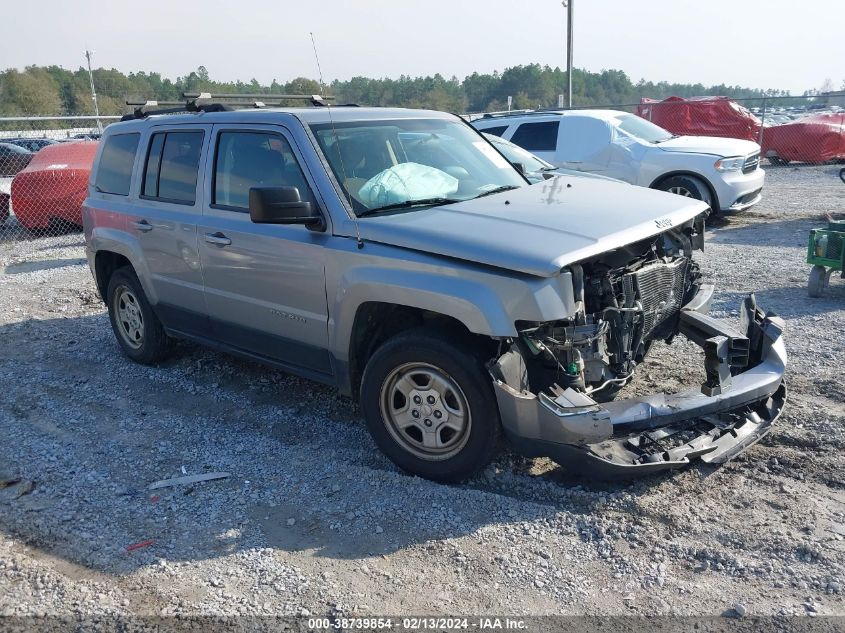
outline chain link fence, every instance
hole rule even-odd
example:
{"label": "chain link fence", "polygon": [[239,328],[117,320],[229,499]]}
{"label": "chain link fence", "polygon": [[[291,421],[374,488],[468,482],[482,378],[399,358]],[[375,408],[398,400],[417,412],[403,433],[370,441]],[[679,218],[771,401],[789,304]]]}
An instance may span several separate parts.
{"label": "chain link fence", "polygon": [[[17,240],[48,236],[71,241],[78,240],[81,227],[81,209],[94,156],[103,127],[120,118],[115,116],[64,116],[60,117],[0,117],[0,241]],[[721,97],[705,97],[688,99],[672,98],[660,101],[643,98],[639,103],[611,104],[589,107],[629,111],[647,119],[675,134],[728,137],[754,141],[762,147],[761,156],[774,166],[821,164],[845,162],[845,94],[821,97],[777,97],[733,100]]]}
{"label": "chain link fence", "polygon": [[0,117],[0,241],[55,237],[67,242],[78,241],[81,228],[81,206],[86,194],[88,179],[102,128],[119,117],[64,116],[60,117]]}
{"label": "chain link fence", "polygon": [[[638,115],[677,135],[709,136],[742,139],[758,143],[761,147],[761,157],[768,160],[769,165],[804,164],[816,165],[845,162],[845,92],[805,97],[764,97],[749,99],[732,99],[725,97],[697,97],[685,99],[676,97],[660,100],[645,98],[636,103],[616,103],[573,107],[572,110],[601,109],[624,111]],[[481,117],[485,113],[471,113],[465,116],[470,121]],[[514,114],[532,110],[516,110]]]}
{"label": "chain link fence", "polygon": [[641,103],[626,106],[636,113],[675,134],[727,137],[755,141],[761,146],[761,156],[767,159],[772,166],[798,163],[818,165],[845,161],[845,95],[827,97],[775,97],[759,99],[735,99],[707,97],[689,99],[671,98],[661,101],[643,99]]}

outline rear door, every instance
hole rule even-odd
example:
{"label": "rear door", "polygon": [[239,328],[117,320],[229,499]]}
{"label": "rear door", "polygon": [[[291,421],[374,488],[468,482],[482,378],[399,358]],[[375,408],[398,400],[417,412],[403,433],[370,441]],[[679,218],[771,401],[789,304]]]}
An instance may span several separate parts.
{"label": "rear door", "polygon": [[319,380],[331,382],[332,368],[328,351],[328,316],[325,283],[325,244],[329,233],[314,232],[301,225],[254,224],[250,219],[248,207],[249,188],[257,186],[296,186],[302,198],[321,208],[310,175],[303,167],[302,156],[285,128],[273,125],[215,125],[213,146],[206,163],[207,183],[202,223],[199,229],[200,254],[204,273],[206,301],[216,339],[257,356],[274,360]]}
{"label": "rear door", "polygon": [[202,274],[197,246],[197,223],[201,216],[201,202],[202,181],[199,175],[199,164],[211,137],[211,125],[160,125],[152,127],[141,138],[142,163],[139,172],[139,197],[128,218],[127,231],[136,235],[141,245],[157,300],[157,313],[167,327],[188,333],[201,334],[208,331]]}

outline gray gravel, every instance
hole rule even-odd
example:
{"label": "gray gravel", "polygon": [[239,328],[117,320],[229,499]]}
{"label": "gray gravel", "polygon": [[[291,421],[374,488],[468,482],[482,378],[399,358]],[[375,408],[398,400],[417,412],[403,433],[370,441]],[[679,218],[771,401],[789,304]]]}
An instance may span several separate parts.
{"label": "gray gravel", "polygon": [[[825,212],[845,212],[845,189],[831,167],[769,168],[764,204],[714,223],[701,264],[721,293],[713,312],[734,319],[743,293],[755,290],[760,304],[787,319],[790,400],[780,423],[762,443],[723,468],[698,467],[629,484],[597,485],[576,478],[546,459],[527,460],[506,451],[474,481],[462,486],[442,486],[401,474],[373,447],[354,404],[322,386],[187,344],[165,366],[145,369],[121,356],[87,268],[79,235],[0,243],[0,420],[6,440],[0,444],[0,480],[21,479],[0,490],[0,615],[319,614],[693,614],[697,615],[844,614],[845,552],[845,404],[840,379],[845,362],[845,284],[835,278],[829,298],[810,300],[806,293],[805,239]],[[654,352],[629,390],[640,392],[700,381],[700,353],[679,340]],[[147,491],[156,480],[219,471],[232,473],[225,479]]]}

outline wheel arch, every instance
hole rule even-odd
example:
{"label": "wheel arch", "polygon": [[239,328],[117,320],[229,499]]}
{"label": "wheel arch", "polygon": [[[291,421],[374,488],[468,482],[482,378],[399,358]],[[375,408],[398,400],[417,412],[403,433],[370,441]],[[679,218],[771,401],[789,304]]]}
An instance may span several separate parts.
{"label": "wheel arch", "polygon": [[158,299],[151,282],[148,268],[139,241],[124,231],[109,227],[95,227],[88,242],[89,263],[93,259],[92,271],[101,297],[105,300],[109,277],[121,266],[130,265],[141,283],[142,288],[152,306],[157,305]]}
{"label": "wheel arch", "polygon": [[378,348],[388,340],[405,331],[425,327],[440,333],[445,333],[456,340],[460,340],[481,351],[488,345],[492,348],[495,344],[494,339],[488,336],[472,333],[464,323],[454,316],[431,310],[418,307],[381,301],[368,301],[359,305],[354,318],[349,340],[346,382],[341,375],[340,389],[357,399],[358,393],[365,368],[369,360]]}
{"label": "wheel arch", "polygon": [[122,254],[113,251],[103,250],[95,253],[94,271],[97,288],[102,300],[107,301],[106,297],[109,281],[114,272],[120,268],[127,266],[134,268],[129,258]]}
{"label": "wheel arch", "polygon": [[718,212],[721,208],[719,199],[715,188],[708,178],[699,173],[687,170],[676,170],[662,174],[653,180],[648,188],[657,189],[660,184],[670,178],[678,176],[684,176],[694,178],[702,182],[707,187],[712,199],[711,212]]}

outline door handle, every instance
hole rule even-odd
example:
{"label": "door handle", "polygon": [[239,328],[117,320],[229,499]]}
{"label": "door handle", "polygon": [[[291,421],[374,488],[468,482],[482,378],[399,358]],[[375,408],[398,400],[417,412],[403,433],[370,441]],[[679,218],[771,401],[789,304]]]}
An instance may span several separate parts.
{"label": "door handle", "polygon": [[219,232],[211,234],[205,234],[205,241],[209,243],[221,246],[226,246],[231,244],[231,239],[227,237],[223,234]]}
{"label": "door handle", "polygon": [[142,232],[149,232],[154,228],[148,221],[144,220],[139,220],[141,221],[136,221],[132,223],[135,229]]}

